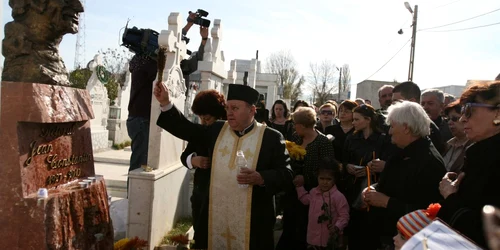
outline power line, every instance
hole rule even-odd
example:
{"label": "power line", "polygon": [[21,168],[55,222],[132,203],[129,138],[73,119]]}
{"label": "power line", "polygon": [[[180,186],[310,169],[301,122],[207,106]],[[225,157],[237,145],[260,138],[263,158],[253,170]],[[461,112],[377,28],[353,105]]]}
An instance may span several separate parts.
{"label": "power line", "polygon": [[496,22],[498,23],[495,23],[484,25],[472,27],[465,28],[459,29],[447,30],[427,31],[424,32],[447,32],[460,31],[469,30],[473,29],[486,27],[491,26],[497,25],[500,24],[500,22]]}
{"label": "power line", "polygon": [[421,31],[433,29],[444,27],[456,24],[470,20],[486,15],[500,10],[500,8],[499,8],[492,11],[485,13],[469,18],[465,19],[455,22],[443,25],[427,28],[420,29],[417,31]]}
{"label": "power line", "polygon": [[385,63],[375,72],[371,75],[365,79],[365,81],[372,77],[373,76],[386,66],[395,56],[399,54],[404,47],[408,44],[411,39],[407,40],[406,42],[394,55]]}

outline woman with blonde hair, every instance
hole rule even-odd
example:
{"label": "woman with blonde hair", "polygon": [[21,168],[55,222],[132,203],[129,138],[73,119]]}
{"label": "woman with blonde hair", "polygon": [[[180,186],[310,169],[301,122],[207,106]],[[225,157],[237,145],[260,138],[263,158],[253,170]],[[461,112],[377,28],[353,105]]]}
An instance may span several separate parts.
{"label": "woman with blonde hair", "polygon": [[295,125],[296,132],[296,136],[293,141],[306,150],[306,154],[302,160],[296,160],[292,159],[291,165],[295,175],[293,182],[295,186],[291,185],[286,191],[284,199],[283,224],[283,232],[277,245],[276,249],[306,249],[307,245],[306,237],[307,233],[308,217],[308,207],[304,205],[299,201],[296,189],[296,186],[303,186],[307,192],[313,188],[318,186],[318,179],[317,170],[321,161],[325,158],[334,156],[333,148],[331,143],[325,135],[315,129],[316,119],[316,113],[312,108],[306,107],[299,107],[292,115],[292,119]]}

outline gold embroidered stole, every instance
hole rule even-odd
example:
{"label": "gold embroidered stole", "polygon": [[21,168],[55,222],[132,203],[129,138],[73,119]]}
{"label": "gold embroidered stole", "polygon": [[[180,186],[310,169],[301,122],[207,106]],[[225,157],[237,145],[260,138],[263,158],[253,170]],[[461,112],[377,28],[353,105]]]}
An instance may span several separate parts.
{"label": "gold embroidered stole", "polygon": [[237,183],[236,176],[239,172],[235,162],[236,154],[237,150],[243,150],[247,163],[247,167],[255,171],[265,128],[266,127],[258,123],[254,122],[254,128],[248,133],[239,138],[226,122],[218,136],[214,149],[212,157],[212,162],[209,205],[209,230],[208,245],[209,249],[214,250],[232,249],[243,250],[249,249],[250,237],[250,224],[252,200],[252,188],[251,184],[248,188],[240,188]]}

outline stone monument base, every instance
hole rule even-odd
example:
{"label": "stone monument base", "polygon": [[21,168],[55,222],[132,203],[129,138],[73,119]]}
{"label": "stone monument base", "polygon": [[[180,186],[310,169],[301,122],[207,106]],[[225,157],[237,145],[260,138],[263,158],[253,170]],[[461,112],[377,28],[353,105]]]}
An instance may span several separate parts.
{"label": "stone monument base", "polygon": [[179,163],[172,166],[166,169],[153,170],[152,172],[145,172],[141,168],[129,172],[129,200],[127,237],[132,238],[136,236],[146,240],[150,243],[147,249],[153,250],[155,246],[159,244],[165,235],[173,226],[176,220],[182,217],[191,215],[189,207],[189,178],[188,169]]}
{"label": "stone monument base", "polygon": [[[0,127],[0,140],[3,144],[0,148],[0,223],[0,249],[88,249],[93,250],[113,248],[113,232],[105,183],[102,177],[98,177],[88,187],[79,181],[95,176],[89,120],[93,118],[90,96],[86,90],[44,84],[12,82],[1,82]],[[38,197],[39,188],[46,188],[49,196],[42,198]]]}
{"label": "stone monument base", "polygon": [[109,207],[105,183],[103,177],[98,177],[96,182],[85,188],[80,187],[77,180],[62,187],[49,191],[49,198],[37,201],[36,193],[22,200],[24,206],[19,206],[2,230],[2,249],[78,249],[101,250],[113,248],[113,230],[109,215]]}

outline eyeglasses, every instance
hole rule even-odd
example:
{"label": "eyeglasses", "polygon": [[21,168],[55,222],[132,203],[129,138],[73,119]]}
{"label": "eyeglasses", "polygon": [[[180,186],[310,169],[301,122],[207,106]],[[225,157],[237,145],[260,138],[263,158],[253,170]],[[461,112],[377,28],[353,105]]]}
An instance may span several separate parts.
{"label": "eyeglasses", "polygon": [[450,116],[446,118],[450,121],[457,122],[458,122],[460,118],[461,117],[454,116]]}
{"label": "eyeglasses", "polygon": [[499,106],[489,105],[491,104],[477,103],[467,103],[462,107],[461,114],[463,115],[467,118],[470,118],[472,114],[472,107],[477,107],[494,108],[499,108]]}
{"label": "eyeglasses", "polygon": [[320,112],[322,115],[333,115],[333,111],[325,110],[324,110]]}

